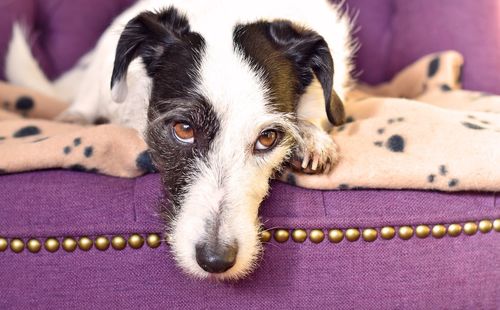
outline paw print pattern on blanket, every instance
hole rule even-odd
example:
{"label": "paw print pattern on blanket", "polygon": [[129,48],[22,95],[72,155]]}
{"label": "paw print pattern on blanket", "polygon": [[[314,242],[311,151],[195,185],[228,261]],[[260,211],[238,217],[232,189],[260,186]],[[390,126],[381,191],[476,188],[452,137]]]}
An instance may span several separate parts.
{"label": "paw print pattern on blanket", "polygon": [[[447,177],[449,172],[447,166],[445,165],[440,165],[438,169],[438,173],[436,174],[429,174],[427,178],[428,183],[432,183],[433,184],[438,183],[438,182],[441,178],[442,177]],[[459,184],[459,180],[456,178],[446,178],[447,183],[446,181],[448,187],[451,188],[455,187]]]}
{"label": "paw print pattern on blanket", "polygon": [[[374,142],[374,145],[378,147],[382,147],[385,146],[389,151],[397,153],[404,152],[405,146],[405,139],[401,135],[397,134],[393,134],[385,141],[379,140]],[[404,117],[399,117],[395,118],[391,118],[387,120],[387,124],[390,125],[403,122],[405,120]],[[386,127],[382,127],[377,130],[377,134],[382,135],[386,132]]]}

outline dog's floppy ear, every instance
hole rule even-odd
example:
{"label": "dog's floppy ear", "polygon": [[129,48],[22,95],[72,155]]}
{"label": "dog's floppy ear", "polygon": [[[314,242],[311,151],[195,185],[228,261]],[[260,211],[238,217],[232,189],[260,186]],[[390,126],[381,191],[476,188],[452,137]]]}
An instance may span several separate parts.
{"label": "dog's floppy ear", "polygon": [[305,89],[312,82],[314,72],[322,87],[324,96],[326,112],[329,120],[332,124],[337,125],[344,123],[345,119],[345,114],[343,104],[341,100],[333,89],[334,63],[327,43],[322,36],[313,31],[299,27],[286,20],[275,21],[270,23],[269,34],[272,41],[279,46],[282,51],[295,63],[299,78],[299,92],[303,93]]}
{"label": "dog's floppy ear", "polygon": [[189,24],[186,18],[173,8],[169,8],[158,12],[145,11],[129,21],[122,32],[117,45],[111,82],[112,99],[116,102],[123,102],[126,98],[128,90],[127,87],[127,71],[130,63],[137,57],[141,56],[149,75],[154,69],[155,62],[162,55],[165,49],[180,41],[181,37],[190,31]]}

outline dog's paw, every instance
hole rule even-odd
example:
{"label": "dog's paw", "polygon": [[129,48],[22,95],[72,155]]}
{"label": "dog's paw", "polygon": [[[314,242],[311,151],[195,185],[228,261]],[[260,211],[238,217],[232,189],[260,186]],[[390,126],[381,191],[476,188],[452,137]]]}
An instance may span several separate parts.
{"label": "dog's paw", "polygon": [[299,172],[310,174],[328,173],[333,166],[335,166],[340,158],[337,146],[329,134],[321,129],[308,122],[302,122],[299,124],[302,140],[298,141],[293,154],[291,162],[290,162],[293,169]]}
{"label": "dog's paw", "polygon": [[57,116],[54,120],[60,122],[74,124],[83,125],[87,125],[91,124],[91,122],[81,114],[77,112],[66,110]]}

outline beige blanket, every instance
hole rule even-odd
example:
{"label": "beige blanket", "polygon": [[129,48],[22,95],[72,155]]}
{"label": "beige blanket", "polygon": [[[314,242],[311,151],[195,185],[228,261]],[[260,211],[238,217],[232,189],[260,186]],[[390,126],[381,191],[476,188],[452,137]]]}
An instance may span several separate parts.
{"label": "beige blanket", "polygon": [[[386,188],[397,189],[434,189],[446,191],[471,190],[500,190],[500,169],[496,165],[500,160],[500,97],[482,93],[461,90],[460,77],[463,60],[460,54],[450,51],[424,57],[398,74],[391,82],[373,87],[359,85],[349,94],[346,104],[348,123],[333,130],[331,134],[339,146],[342,156],[340,163],[327,175],[302,175],[286,171],[281,179],[302,187],[324,189]],[[53,168],[63,168],[122,177],[135,177],[154,170],[144,142],[134,130],[108,124],[88,127],[58,123],[49,120],[65,109],[66,104],[30,91],[5,84],[0,84],[0,98],[4,111],[0,111],[0,172],[6,173]]]}

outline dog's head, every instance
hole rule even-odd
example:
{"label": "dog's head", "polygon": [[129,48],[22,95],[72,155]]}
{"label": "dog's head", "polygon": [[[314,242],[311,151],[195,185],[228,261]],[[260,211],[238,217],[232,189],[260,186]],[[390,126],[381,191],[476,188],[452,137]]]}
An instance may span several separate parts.
{"label": "dog's head", "polygon": [[268,192],[270,178],[290,156],[293,145],[300,136],[296,124],[295,108],[300,97],[315,76],[322,85],[327,109],[331,121],[335,123],[336,115],[342,114],[342,108],[332,97],[333,62],[326,42],[315,32],[297,27],[288,21],[262,21],[219,29],[204,36],[191,30],[188,20],[173,7],[159,12],[143,12],[127,24],[118,43],[111,85],[114,101],[124,101],[127,92],[126,77],[128,66],[133,59],[140,57],[152,82],[148,115],[147,142],[152,151],[155,164],[160,171],[169,200],[168,217],[168,237],[177,262],[188,273],[203,278],[211,276],[220,279],[234,279],[242,277],[252,270],[261,252],[259,233],[261,226],[258,216],[259,205]]}

